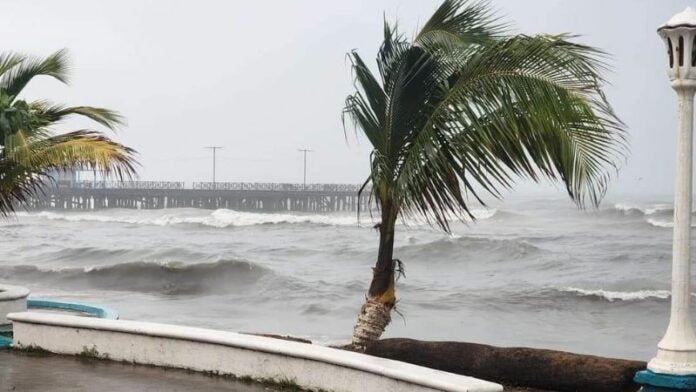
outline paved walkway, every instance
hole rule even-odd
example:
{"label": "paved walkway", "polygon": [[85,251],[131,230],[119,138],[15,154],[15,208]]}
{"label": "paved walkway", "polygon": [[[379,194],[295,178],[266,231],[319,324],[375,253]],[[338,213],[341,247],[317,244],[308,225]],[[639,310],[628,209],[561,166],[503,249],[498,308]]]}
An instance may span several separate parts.
{"label": "paved walkway", "polygon": [[[210,376],[199,373],[116,362],[48,354],[19,352],[0,348],[0,391],[29,392],[91,392],[95,391],[106,392],[184,392],[195,391],[218,392],[266,392],[279,390],[257,385],[248,385],[222,377]],[[506,388],[505,392],[547,392],[530,389],[517,388]]]}
{"label": "paved walkway", "polygon": [[228,392],[263,392],[274,390],[262,386],[245,384],[221,377],[217,377],[181,370],[167,369],[108,361],[43,354],[26,353],[0,349],[0,391],[31,392],[91,392],[95,391],[106,392],[185,392],[193,391]]}

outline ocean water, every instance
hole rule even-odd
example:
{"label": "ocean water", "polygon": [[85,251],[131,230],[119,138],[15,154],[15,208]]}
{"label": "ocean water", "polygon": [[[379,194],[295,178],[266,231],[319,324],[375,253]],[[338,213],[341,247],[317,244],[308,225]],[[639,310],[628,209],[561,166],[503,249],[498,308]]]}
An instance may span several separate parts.
{"label": "ocean water", "polygon": [[[308,338],[321,343],[347,342],[370,279],[377,246],[377,233],[368,213],[358,220],[354,214],[274,214],[198,209],[138,210],[113,209],[82,212],[52,211],[22,213],[0,223],[0,281],[28,286],[35,296],[99,303],[119,310],[122,318],[200,326],[236,331],[288,334]],[[397,283],[397,312],[385,336],[437,340],[456,340],[508,346],[531,346],[634,359],[650,360],[668,321],[670,276],[672,211],[669,200],[632,201],[628,199],[605,202],[599,210],[579,211],[567,199],[545,199],[506,201],[476,211],[478,221],[454,224],[451,236],[414,219],[398,226],[395,256],[404,262],[407,275]]]}

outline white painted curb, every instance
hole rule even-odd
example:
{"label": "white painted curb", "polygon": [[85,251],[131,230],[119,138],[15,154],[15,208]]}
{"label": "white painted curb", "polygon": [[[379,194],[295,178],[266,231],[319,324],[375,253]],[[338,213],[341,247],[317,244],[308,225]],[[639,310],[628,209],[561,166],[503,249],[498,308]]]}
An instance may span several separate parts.
{"label": "white painted curb", "polygon": [[7,315],[13,322],[15,345],[19,347],[39,347],[51,352],[74,355],[86,352],[110,359],[129,362],[187,369],[261,379],[290,380],[305,388],[318,388],[339,392],[426,392],[438,391],[457,392],[491,392],[504,390],[501,385],[477,379],[386,359],[321,346],[215,330],[143,322],[89,318],[47,313],[24,312]]}
{"label": "white painted curb", "polygon": [[11,321],[5,317],[8,313],[27,311],[27,298],[30,293],[28,289],[18,286],[0,284],[0,325],[7,325],[11,323]]}

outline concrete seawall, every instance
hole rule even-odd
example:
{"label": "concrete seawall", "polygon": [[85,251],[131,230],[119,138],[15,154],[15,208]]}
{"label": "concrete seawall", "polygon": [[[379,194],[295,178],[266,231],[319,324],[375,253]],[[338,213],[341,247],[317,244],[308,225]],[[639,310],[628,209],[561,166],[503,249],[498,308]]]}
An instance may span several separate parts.
{"label": "concrete seawall", "polygon": [[27,298],[31,292],[24,287],[8,285],[0,285],[0,326],[8,325],[12,322],[5,317],[8,313],[25,311],[27,308]]}
{"label": "concrete seawall", "polygon": [[15,347],[35,347],[61,354],[93,356],[106,359],[232,375],[257,379],[289,380],[304,388],[341,392],[371,391],[390,392],[487,392],[502,391],[501,385],[469,377],[462,376],[386,359],[309,344],[207,329],[131,321],[98,319],[42,313],[25,312],[9,314],[8,318],[13,321]]}

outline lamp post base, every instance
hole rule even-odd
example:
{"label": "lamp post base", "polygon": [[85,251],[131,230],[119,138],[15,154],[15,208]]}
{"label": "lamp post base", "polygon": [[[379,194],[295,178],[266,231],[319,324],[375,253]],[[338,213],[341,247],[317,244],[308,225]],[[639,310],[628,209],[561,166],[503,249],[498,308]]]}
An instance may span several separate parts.
{"label": "lamp post base", "polygon": [[[681,339],[678,343],[674,343],[670,346],[683,347],[680,351],[663,347],[662,341],[658,347],[658,351],[656,357],[650,360],[647,365],[647,370],[657,374],[662,374],[680,376],[696,376],[696,337],[692,332],[686,336],[692,337]],[[690,325],[688,330],[691,331]]]}
{"label": "lamp post base", "polygon": [[641,392],[696,392],[696,375],[672,375],[656,373],[649,370],[637,372],[633,380],[642,387]]}

